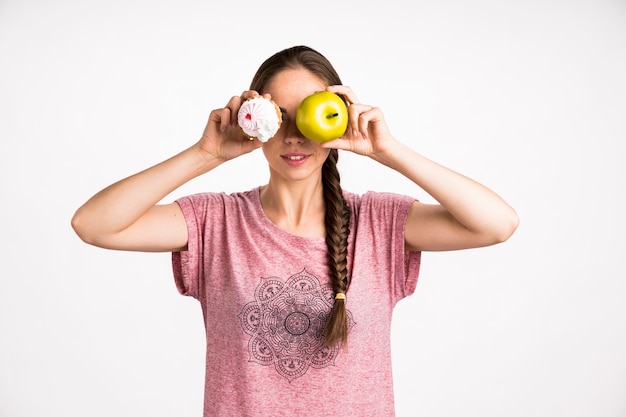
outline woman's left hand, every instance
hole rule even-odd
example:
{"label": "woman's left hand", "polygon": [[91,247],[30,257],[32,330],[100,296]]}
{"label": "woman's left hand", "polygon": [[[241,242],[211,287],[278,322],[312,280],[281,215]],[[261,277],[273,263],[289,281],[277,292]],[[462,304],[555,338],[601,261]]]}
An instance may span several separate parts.
{"label": "woman's left hand", "polygon": [[360,103],[352,89],[350,87],[342,85],[327,86],[327,91],[335,93],[344,97],[348,103],[347,107],[349,118],[348,126],[345,133],[341,138],[321,144],[323,147],[347,150],[362,155],[371,157],[375,159],[382,153],[383,154],[390,149],[395,140],[392,136],[387,125],[382,111],[380,108]]}

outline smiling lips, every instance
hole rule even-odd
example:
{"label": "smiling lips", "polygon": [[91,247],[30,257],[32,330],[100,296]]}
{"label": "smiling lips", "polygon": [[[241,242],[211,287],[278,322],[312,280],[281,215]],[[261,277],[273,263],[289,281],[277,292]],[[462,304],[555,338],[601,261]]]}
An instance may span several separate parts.
{"label": "smiling lips", "polygon": [[297,166],[303,164],[304,162],[308,157],[308,155],[300,153],[288,153],[290,154],[286,154],[282,155],[282,157],[285,161],[288,164],[292,166]]}

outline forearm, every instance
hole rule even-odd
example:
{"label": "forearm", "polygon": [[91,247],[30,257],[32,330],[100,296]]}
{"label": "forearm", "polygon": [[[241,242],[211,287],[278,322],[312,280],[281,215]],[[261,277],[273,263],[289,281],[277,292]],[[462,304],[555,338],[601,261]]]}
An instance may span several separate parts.
{"label": "forearm", "polygon": [[379,162],[397,171],[412,181],[434,198],[458,223],[472,233],[488,234],[494,236],[496,240],[503,240],[515,229],[518,220],[515,211],[500,197],[493,191],[481,184],[425,157],[399,142],[395,142],[388,150],[372,157]]}
{"label": "forearm", "polygon": [[96,194],[77,210],[72,220],[72,225],[82,239],[89,235],[103,235],[119,233],[129,227],[167,195],[190,180],[213,169],[221,163],[218,159],[209,159],[199,153],[196,144],[178,154],[152,167],[112,184]]}

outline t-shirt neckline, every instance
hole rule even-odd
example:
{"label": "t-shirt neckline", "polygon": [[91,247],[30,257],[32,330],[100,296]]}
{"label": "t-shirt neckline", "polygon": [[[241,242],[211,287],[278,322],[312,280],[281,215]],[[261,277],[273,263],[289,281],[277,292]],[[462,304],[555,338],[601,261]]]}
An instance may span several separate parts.
{"label": "t-shirt neckline", "polygon": [[310,244],[320,245],[325,245],[325,237],[306,237],[293,234],[286,231],[270,220],[263,209],[260,196],[261,186],[257,186],[252,194],[253,198],[254,206],[257,212],[258,217],[270,232],[278,234],[281,238],[301,243],[304,242]]}

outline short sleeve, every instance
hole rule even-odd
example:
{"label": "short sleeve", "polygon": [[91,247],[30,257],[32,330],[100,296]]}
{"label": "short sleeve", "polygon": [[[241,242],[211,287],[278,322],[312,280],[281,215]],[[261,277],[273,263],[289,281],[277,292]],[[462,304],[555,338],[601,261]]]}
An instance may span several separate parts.
{"label": "short sleeve", "polygon": [[398,196],[397,217],[395,223],[394,239],[393,243],[394,247],[393,251],[396,258],[395,264],[397,265],[396,276],[401,277],[398,281],[400,285],[396,294],[401,298],[408,296],[414,293],[417,284],[421,262],[421,251],[405,251],[405,230],[410,208],[415,201],[414,199],[406,196]]}
{"label": "short sleeve", "polygon": [[377,265],[370,265],[373,269],[386,271],[388,281],[386,285],[390,286],[391,295],[395,302],[414,293],[417,283],[420,269],[421,257],[421,251],[406,251],[404,234],[409,211],[416,199],[404,195],[391,193],[369,192],[364,195],[362,200],[359,217],[359,227],[360,251],[368,254],[360,258]]}
{"label": "short sleeve", "polygon": [[224,213],[224,194],[202,193],[180,198],[176,201],[181,208],[187,225],[188,235],[188,241],[186,251],[172,252],[172,264],[174,277],[177,289],[183,295],[199,298],[201,284],[204,277],[203,257],[207,249],[206,235],[221,236],[222,221],[206,221],[216,213]]}

